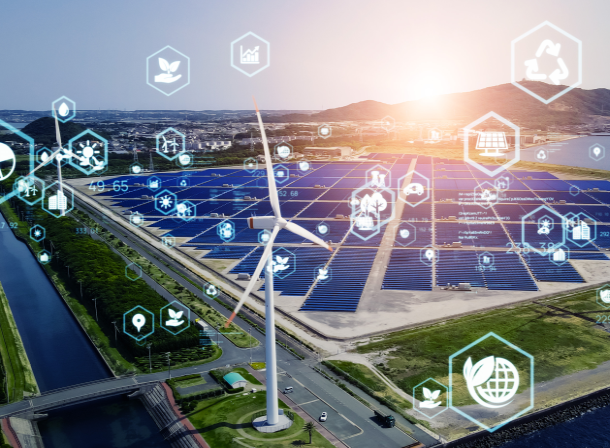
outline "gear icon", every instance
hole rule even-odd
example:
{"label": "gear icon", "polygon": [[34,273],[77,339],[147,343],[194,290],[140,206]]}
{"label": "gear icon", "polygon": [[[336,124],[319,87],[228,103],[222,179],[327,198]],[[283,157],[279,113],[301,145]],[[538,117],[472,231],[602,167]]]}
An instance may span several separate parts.
{"label": "gear icon", "polygon": [[547,79],[547,75],[544,73],[538,73],[539,68],[538,64],[538,60],[546,50],[546,53],[557,58],[558,67],[548,77],[555,85],[559,85],[561,80],[566,79],[569,75],[569,71],[564,61],[559,55],[561,48],[561,43],[554,44],[550,39],[545,39],[540,45],[536,53],[536,58],[525,61],[525,64],[527,68],[526,75],[527,79],[535,81],[543,81]]}

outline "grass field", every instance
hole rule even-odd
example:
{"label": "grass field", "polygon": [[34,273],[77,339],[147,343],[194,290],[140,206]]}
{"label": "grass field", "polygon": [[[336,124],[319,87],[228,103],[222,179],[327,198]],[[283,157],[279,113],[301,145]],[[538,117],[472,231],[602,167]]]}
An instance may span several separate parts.
{"label": "grass field", "polygon": [[259,381],[244,368],[235,368],[231,371],[238,373],[245,379],[250,383],[254,385],[261,385],[263,384]]}
{"label": "grass field", "polygon": [[266,364],[263,362],[253,362],[250,364],[253,369],[258,370],[264,369]]}
{"label": "grass field", "polygon": [[[273,434],[263,434],[258,432],[251,426],[250,415],[255,412],[264,410],[266,397],[264,392],[258,392],[254,394],[231,396],[204,400],[198,404],[194,411],[187,415],[194,426],[202,435],[211,448],[223,448],[241,446],[232,440],[239,437],[245,445],[255,448],[277,448],[292,447],[302,445],[319,448],[333,448],[332,444],[320,435],[316,430],[313,434],[312,444],[308,445],[310,435],[302,430],[304,423],[303,419],[295,414],[294,424],[289,429]],[[280,409],[289,409],[284,403],[278,400]],[[254,440],[245,437],[244,434],[258,439]]]}
{"label": "grass field", "polygon": [[0,285],[0,353],[5,374],[8,385],[8,401],[18,401],[30,394],[35,394],[39,392],[37,384],[10,308],[9,303],[1,284]]}
{"label": "grass field", "polygon": [[[537,383],[595,367],[610,359],[609,335],[598,325],[574,316],[552,310],[542,305],[533,303],[473,315],[437,324],[426,328],[402,331],[387,335],[374,342],[358,347],[358,353],[373,353],[386,352],[387,362],[379,369],[407,393],[411,393],[414,386],[430,377],[448,385],[448,357],[491,331],[532,355],[535,360],[535,379]],[[492,354],[513,360],[522,375],[520,392],[526,388],[529,380],[527,376],[527,359],[501,343],[489,340],[457,358],[454,366],[454,404],[471,404],[465,388],[459,386],[463,380],[461,368],[469,355],[474,362]],[[566,298],[553,299],[553,305],[561,308],[588,309],[595,307],[595,289]]]}

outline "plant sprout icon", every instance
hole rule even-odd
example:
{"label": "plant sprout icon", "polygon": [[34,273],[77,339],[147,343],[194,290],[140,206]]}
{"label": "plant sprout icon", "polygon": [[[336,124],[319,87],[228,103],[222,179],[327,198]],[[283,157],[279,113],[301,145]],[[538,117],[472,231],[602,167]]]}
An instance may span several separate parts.
{"label": "plant sprout icon", "polygon": [[441,403],[441,401],[435,402],[440,394],[441,390],[430,391],[428,388],[424,387],[422,389],[425,400],[420,403],[420,408],[425,408],[430,409],[438,407]]}
{"label": "plant sprout icon", "polygon": [[184,320],[179,320],[182,316],[183,315],[183,311],[175,311],[171,309],[168,309],[168,313],[171,319],[167,321],[166,320],[165,325],[174,327],[180,325],[184,323]]}
{"label": "plant sprout icon", "polygon": [[550,232],[550,228],[551,222],[547,219],[546,219],[541,222],[541,226],[539,228],[537,232],[539,234],[548,235]]}
{"label": "plant sprout icon", "polygon": [[273,273],[286,270],[289,267],[288,262],[289,257],[284,257],[284,258],[278,255],[277,254],[274,261],[273,259]]}
{"label": "plant sprout icon", "polygon": [[160,207],[164,209],[170,209],[173,203],[173,201],[169,195],[167,195],[159,197]]}
{"label": "plant sprout icon", "polygon": [[155,82],[166,83],[172,83],[180,79],[182,75],[172,76],[172,74],[178,70],[181,61],[175,61],[170,64],[164,58],[159,58],[159,62],[160,68],[166,72],[161,74],[154,77]]}
{"label": "plant sprout icon", "polygon": [[[77,151],[77,154],[81,154],[80,163],[81,166],[87,166],[92,165],[94,170],[98,170],[102,169],[104,164],[103,160],[99,162],[95,157],[96,154],[100,154],[100,151],[95,149],[100,146],[98,142],[94,142],[92,146],[90,140],[87,140],[86,143],[78,143],[81,149]],[[90,163],[92,159],[94,163]]]}

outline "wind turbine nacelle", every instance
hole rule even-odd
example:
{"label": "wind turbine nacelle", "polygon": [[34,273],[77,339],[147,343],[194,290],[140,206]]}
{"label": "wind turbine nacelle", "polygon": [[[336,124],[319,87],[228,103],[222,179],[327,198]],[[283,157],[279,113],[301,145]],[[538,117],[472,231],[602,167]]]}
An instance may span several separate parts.
{"label": "wind turbine nacelle", "polygon": [[276,217],[270,216],[265,216],[261,217],[252,217],[248,218],[248,224],[250,229],[261,229],[272,230],[278,221]]}

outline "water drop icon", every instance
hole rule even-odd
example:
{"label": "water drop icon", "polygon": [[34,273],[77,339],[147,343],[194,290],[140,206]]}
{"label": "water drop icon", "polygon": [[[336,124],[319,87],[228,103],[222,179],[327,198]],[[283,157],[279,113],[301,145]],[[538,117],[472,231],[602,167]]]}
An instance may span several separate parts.
{"label": "water drop icon", "polygon": [[65,117],[69,114],[70,111],[69,108],[65,102],[63,102],[60,106],[58,112],[60,116]]}

